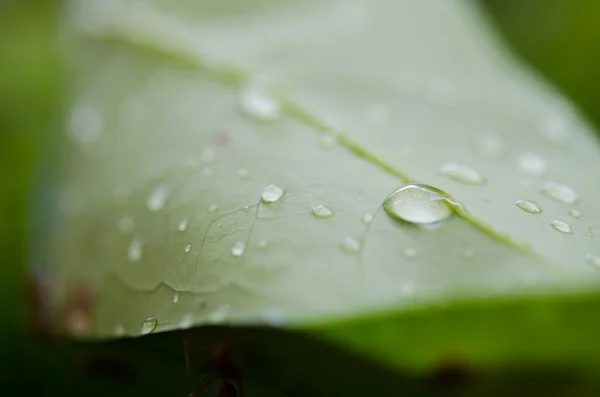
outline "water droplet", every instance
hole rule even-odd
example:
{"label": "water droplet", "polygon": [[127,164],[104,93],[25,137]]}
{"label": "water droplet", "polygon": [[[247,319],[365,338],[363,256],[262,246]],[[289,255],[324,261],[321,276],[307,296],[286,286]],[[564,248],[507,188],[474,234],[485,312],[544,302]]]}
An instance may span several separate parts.
{"label": "water droplet", "polygon": [[148,197],[147,202],[147,206],[150,211],[156,212],[162,210],[165,206],[169,196],[171,190],[167,186],[163,185],[159,185],[152,191]]}
{"label": "water droplet", "polygon": [[582,217],[582,213],[579,209],[575,207],[571,207],[569,211],[569,215],[574,218],[577,219],[581,218]]}
{"label": "water droplet", "polygon": [[599,268],[600,268],[600,256],[595,256],[591,254],[587,254],[586,256],[586,260],[591,264]]}
{"label": "water droplet", "polygon": [[212,177],[214,173],[212,169],[210,168],[204,168],[202,171],[202,176],[207,179]]}
{"label": "water droplet", "polygon": [[216,156],[215,150],[212,148],[208,148],[204,150],[201,156],[203,162],[207,164],[213,162]]}
{"label": "water droplet", "polygon": [[404,254],[407,258],[411,259],[416,257],[418,255],[418,251],[416,249],[412,248],[408,248],[404,250]]}
{"label": "water droplet", "polygon": [[328,218],[333,217],[334,213],[331,209],[327,207],[322,205],[317,205],[319,206],[315,206],[312,210],[312,212],[316,217],[321,218]]}
{"label": "water droplet", "polygon": [[244,242],[239,241],[234,244],[234,245],[231,252],[232,252],[232,255],[236,257],[240,257],[244,254],[246,246]]}
{"label": "water droplet", "polygon": [[467,259],[470,259],[474,257],[475,253],[474,249],[468,248],[462,252],[462,256]]}
{"label": "water droplet", "polygon": [[486,179],[480,174],[476,171],[470,168],[454,163],[445,163],[440,169],[441,172],[449,178],[462,183],[476,185],[481,185],[486,183]]}
{"label": "water droplet", "polygon": [[242,168],[237,171],[237,175],[241,178],[247,178],[249,175],[249,171],[246,169]]}
{"label": "water droplet", "polygon": [[450,217],[460,206],[450,195],[436,188],[426,185],[411,184],[403,187],[392,194],[385,200],[383,207],[387,214],[391,217],[412,223],[419,224],[430,224],[442,221]]}
{"label": "water droplet", "polygon": [[187,329],[191,327],[193,324],[193,320],[194,316],[193,313],[189,312],[184,314],[183,314],[179,322],[179,328],[183,329]]}
{"label": "water droplet", "polygon": [[140,331],[142,335],[146,335],[152,333],[156,328],[158,324],[158,323],[157,319],[153,318],[147,318],[142,324],[141,331]]}
{"label": "water droplet", "polygon": [[212,204],[208,207],[208,211],[212,213],[216,212],[218,209],[218,205],[216,204]]}
{"label": "water droplet", "polygon": [[229,317],[231,311],[230,307],[226,305],[222,305],[222,306],[217,307],[214,311],[209,314],[207,321],[212,324],[220,324],[226,322]]}
{"label": "water droplet", "polygon": [[131,242],[128,248],[128,259],[133,262],[135,262],[140,260],[142,256],[142,242],[138,238],[134,238]]}
{"label": "water droplet", "polygon": [[554,220],[551,224],[554,229],[562,233],[569,234],[573,233],[572,232],[571,226],[564,222],[559,220]]}
{"label": "water droplet", "polygon": [[415,292],[415,287],[413,283],[411,282],[405,282],[401,284],[400,289],[400,295],[406,297],[413,296]]}
{"label": "water droplet", "polygon": [[335,146],[337,142],[336,136],[333,134],[325,134],[321,139],[321,144],[326,148],[331,148]]}
{"label": "water droplet", "polygon": [[266,240],[262,239],[260,240],[259,240],[257,244],[259,248],[266,248],[268,244]]}
{"label": "water droplet", "polygon": [[184,231],[187,229],[189,222],[190,221],[186,218],[182,218],[179,224],[178,225],[178,230],[180,231]]}
{"label": "water droplet", "polygon": [[345,251],[349,253],[355,253],[359,251],[360,249],[360,242],[353,237],[349,236],[345,238],[344,239],[341,244],[341,248]]}
{"label": "water droplet", "polygon": [[540,214],[543,212],[542,210],[535,202],[523,200],[518,200],[515,204],[516,206],[525,211],[531,214]]}
{"label": "water droplet", "polygon": [[264,203],[272,203],[277,201],[283,196],[284,192],[284,190],[274,185],[270,185],[266,187],[265,187],[262,193],[262,194],[261,198]]}
{"label": "water droplet", "polygon": [[578,193],[568,186],[554,182],[547,182],[542,185],[541,190],[543,194],[557,201],[567,204],[574,204],[579,198]]}
{"label": "water droplet", "polygon": [[480,148],[482,153],[487,157],[495,158],[499,158],[503,153],[504,149],[504,145],[502,141],[498,137],[494,136],[485,136],[480,143]]}
{"label": "water droplet", "polygon": [[543,175],[547,169],[548,165],[546,159],[539,155],[531,152],[527,152],[520,155],[517,160],[519,170],[524,173],[528,174],[535,177],[539,177]]}
{"label": "water droplet", "polygon": [[114,332],[115,336],[120,337],[124,336],[125,335],[125,331],[124,327],[120,324],[116,324],[114,328]]}
{"label": "water droplet", "polygon": [[250,207],[248,206],[244,206],[243,209],[244,212],[246,213],[250,212]]}
{"label": "water droplet", "polygon": [[373,222],[374,216],[372,214],[368,213],[365,213],[362,218],[362,222],[367,225]]}
{"label": "water droplet", "polygon": [[593,234],[591,229],[590,227],[586,233],[586,236],[590,238],[593,238]]}
{"label": "water droplet", "polygon": [[135,224],[134,220],[130,217],[124,217],[119,220],[118,225],[121,232],[126,233],[130,233],[134,230]]}
{"label": "water droplet", "polygon": [[190,251],[191,249],[191,243],[190,245],[189,243],[185,245],[184,250],[186,253]]}
{"label": "water droplet", "polygon": [[88,146],[98,141],[102,134],[104,129],[104,122],[101,114],[98,108],[90,103],[84,103],[76,104],[71,113],[68,123],[68,133],[76,142],[82,146]]}
{"label": "water droplet", "polygon": [[284,323],[284,315],[282,311],[278,309],[273,308],[271,309],[266,309],[264,313],[263,314],[264,321],[265,321],[267,325],[274,327],[282,326]]}
{"label": "water droplet", "polygon": [[281,110],[281,104],[276,100],[263,91],[255,88],[250,88],[243,91],[240,98],[240,103],[243,110],[248,116],[261,121],[274,121],[280,116]]}
{"label": "water droplet", "polygon": [[569,124],[566,118],[558,114],[554,113],[540,119],[538,125],[540,133],[544,136],[550,141],[556,144],[561,144],[565,142],[568,138],[569,134]]}
{"label": "water droplet", "polygon": [[173,303],[177,303],[179,300],[179,296],[180,296],[179,292],[174,292],[172,299]]}

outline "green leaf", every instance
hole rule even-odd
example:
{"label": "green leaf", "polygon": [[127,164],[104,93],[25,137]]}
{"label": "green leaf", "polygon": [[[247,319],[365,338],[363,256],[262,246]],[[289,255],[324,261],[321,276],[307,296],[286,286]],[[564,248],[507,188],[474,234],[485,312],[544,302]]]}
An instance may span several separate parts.
{"label": "green leaf", "polygon": [[[315,334],[365,352],[359,336],[365,326],[371,342],[380,334],[377,359],[407,367],[427,367],[450,351],[482,363],[545,356],[545,345],[526,350],[506,330],[516,324],[533,331],[545,323],[527,317],[530,309],[537,313],[539,295],[567,296],[596,290],[599,222],[598,191],[593,182],[600,166],[598,141],[569,103],[506,54],[471,3],[458,1],[260,1],[249,8],[247,2],[156,2],[146,5],[115,1],[74,2],[68,9],[72,22],[69,45],[78,50],[73,58],[74,99],[66,130],[63,173],[55,193],[57,211],[42,256],[54,273],[54,301],[65,308],[61,321],[67,332],[85,339],[140,335],[146,318],[157,319],[156,332],[212,323],[265,324],[315,329]],[[388,216],[381,203],[404,183],[423,182],[450,194],[460,205],[455,214],[436,228],[423,228]],[[285,190],[284,196],[270,203],[260,198],[270,184]],[[516,205],[517,200],[530,200],[542,207],[542,214],[529,214]],[[514,302],[526,314],[511,324],[506,301]],[[560,305],[541,299],[542,307],[559,314],[551,324],[561,324]],[[470,347],[459,338],[462,332],[485,341]],[[557,220],[568,223],[571,233],[562,233],[550,225]],[[407,320],[403,342],[395,341],[392,335]],[[327,206],[334,216],[314,216],[316,206]],[[575,357],[597,357],[597,351],[578,349]],[[410,340],[435,325],[435,333]],[[456,309],[464,321],[455,325],[452,314]],[[453,330],[446,339],[440,328],[447,325]],[[473,302],[479,309],[464,308],[464,302]],[[485,319],[491,326],[472,327]]]}

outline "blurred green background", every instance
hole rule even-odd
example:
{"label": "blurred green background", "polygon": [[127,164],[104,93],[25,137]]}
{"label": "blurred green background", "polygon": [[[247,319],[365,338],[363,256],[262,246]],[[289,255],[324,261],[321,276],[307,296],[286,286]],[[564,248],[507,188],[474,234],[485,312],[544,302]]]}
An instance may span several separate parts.
{"label": "blurred green background", "polygon": [[[52,135],[57,129],[60,115],[61,95],[64,80],[56,35],[58,23],[58,2],[50,0],[0,0],[0,174],[1,180],[0,211],[1,281],[0,350],[4,355],[2,379],[24,383],[33,378],[40,385],[60,384],[60,376],[65,376],[65,370],[51,371],[54,355],[39,355],[38,346],[27,337],[24,325],[27,319],[25,289],[27,283],[24,270],[28,264],[27,238],[31,224],[29,208],[42,158],[52,150]],[[597,75],[600,67],[600,0],[479,0],[489,11],[501,33],[519,56],[549,79],[577,104],[586,116],[596,127],[600,126],[600,80]]]}

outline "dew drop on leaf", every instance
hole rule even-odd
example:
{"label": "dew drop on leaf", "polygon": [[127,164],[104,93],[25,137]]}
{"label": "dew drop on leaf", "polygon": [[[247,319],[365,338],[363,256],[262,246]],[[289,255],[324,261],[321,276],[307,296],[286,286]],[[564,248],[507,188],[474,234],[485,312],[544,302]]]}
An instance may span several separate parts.
{"label": "dew drop on leaf", "polygon": [[528,213],[533,214],[538,214],[542,213],[542,210],[535,202],[523,200],[519,200],[514,204],[518,207]]}
{"label": "dew drop on leaf", "polygon": [[415,224],[433,224],[444,220],[450,217],[460,206],[450,195],[436,188],[427,185],[411,184],[401,188],[389,196],[383,203],[383,207],[387,214],[391,217]]}
{"label": "dew drop on leaf", "polygon": [[362,218],[362,222],[367,225],[371,223],[372,222],[374,218],[372,214],[368,213],[365,213]]}
{"label": "dew drop on leaf", "polygon": [[169,188],[164,185],[158,185],[149,195],[147,201],[147,206],[150,211],[156,212],[162,210],[165,206],[169,196],[170,192]]}
{"label": "dew drop on leaf", "polygon": [[194,317],[193,313],[189,312],[183,314],[179,322],[179,328],[184,329],[190,328],[192,326],[193,322],[193,317]]}
{"label": "dew drop on leaf", "polygon": [[179,292],[174,292],[172,299],[173,303],[177,303],[179,299]]}
{"label": "dew drop on leaf", "polygon": [[559,220],[554,220],[551,224],[554,229],[562,233],[567,234],[571,234],[572,232],[572,228],[568,224],[564,222]]}
{"label": "dew drop on leaf", "polygon": [[208,211],[212,213],[216,212],[218,209],[218,205],[216,204],[212,204],[208,207]]}
{"label": "dew drop on leaf", "polygon": [[323,205],[317,205],[319,206],[315,206],[312,210],[312,212],[316,217],[321,218],[329,218],[333,216],[334,212],[329,208]]}
{"label": "dew drop on leaf", "polygon": [[281,109],[281,104],[276,100],[263,91],[255,88],[250,88],[245,90],[241,93],[240,100],[241,107],[246,114],[252,118],[261,121],[273,121],[280,117]]}
{"label": "dew drop on leaf", "polygon": [[522,172],[530,175],[536,177],[542,176],[545,172],[548,166],[546,159],[539,155],[531,152],[526,152],[519,156],[517,160],[519,170]]}
{"label": "dew drop on leaf", "polygon": [[569,211],[569,215],[574,218],[577,219],[581,218],[582,217],[582,213],[579,209],[575,207],[571,207]]}
{"label": "dew drop on leaf", "polygon": [[407,258],[411,259],[416,257],[418,255],[418,251],[416,249],[412,248],[408,248],[404,250],[404,254]]}
{"label": "dew drop on leaf", "polygon": [[187,218],[183,218],[178,225],[178,230],[180,231],[184,231],[186,230],[189,223],[189,221]]}
{"label": "dew drop on leaf", "polygon": [[579,198],[578,193],[570,187],[566,185],[561,184],[554,182],[547,182],[542,185],[541,190],[543,194],[557,201],[567,204],[574,204]]}
{"label": "dew drop on leaf", "polygon": [[184,250],[186,253],[190,251],[191,249],[191,243],[190,245],[189,243],[185,245]]}
{"label": "dew drop on leaf", "polygon": [[353,237],[349,236],[345,238],[344,239],[341,244],[341,248],[345,251],[349,253],[355,253],[359,251],[360,249],[360,242]]}
{"label": "dew drop on leaf", "polygon": [[240,241],[239,241],[234,244],[234,245],[231,252],[233,256],[237,257],[241,257],[244,254],[246,246],[244,242]]}
{"label": "dew drop on leaf", "polygon": [[440,169],[441,172],[449,178],[458,182],[466,184],[477,185],[482,185],[486,183],[486,178],[476,171],[472,169],[465,166],[454,163],[445,163]]}
{"label": "dew drop on leaf", "polygon": [[152,333],[156,328],[158,324],[158,323],[157,319],[153,318],[147,318],[142,324],[141,330],[140,332],[142,335],[146,335]]}
{"label": "dew drop on leaf", "polygon": [[272,203],[277,201],[283,196],[284,192],[284,190],[274,185],[270,185],[266,187],[265,187],[262,193],[261,198],[264,203]]}
{"label": "dew drop on leaf", "polygon": [[131,242],[128,248],[128,259],[133,262],[135,262],[140,260],[142,256],[142,242],[138,238],[134,238]]}
{"label": "dew drop on leaf", "polygon": [[600,269],[600,256],[596,256],[591,254],[587,254],[586,256],[586,260],[592,265]]}
{"label": "dew drop on leaf", "polygon": [[331,134],[325,134],[321,139],[321,144],[326,148],[331,148],[335,146],[337,142],[335,135]]}
{"label": "dew drop on leaf", "polygon": [[229,317],[231,310],[230,306],[224,305],[223,305],[218,307],[213,311],[209,314],[207,321],[212,324],[220,324],[226,322]]}
{"label": "dew drop on leaf", "polygon": [[266,248],[268,244],[266,240],[262,239],[260,240],[259,240],[257,244],[259,248]]}
{"label": "dew drop on leaf", "polygon": [[462,252],[462,256],[466,259],[470,259],[474,257],[475,253],[474,249],[468,248]]}

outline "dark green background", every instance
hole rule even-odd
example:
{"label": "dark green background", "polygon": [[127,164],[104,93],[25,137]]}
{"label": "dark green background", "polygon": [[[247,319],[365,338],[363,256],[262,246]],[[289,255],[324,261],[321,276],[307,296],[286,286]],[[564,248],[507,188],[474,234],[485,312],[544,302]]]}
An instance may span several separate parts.
{"label": "dark green background", "polygon": [[[57,27],[57,1],[0,0],[0,276],[0,309],[0,350],[3,359],[0,374],[2,391],[10,384],[20,387],[20,394],[78,394],[93,391],[99,395],[110,391],[97,382],[85,389],[75,390],[71,378],[78,369],[67,365],[68,352],[58,349],[50,350],[31,340],[25,331],[27,302],[25,269],[28,265],[27,239],[30,234],[30,201],[34,195],[42,160],[51,150],[60,112],[61,94],[67,77],[63,75],[59,53],[59,45],[55,39]],[[489,9],[500,30],[516,53],[555,84],[578,105],[595,126],[600,126],[600,13],[600,0],[480,0]],[[127,389],[131,395],[138,389]],[[153,391],[158,392],[157,385],[153,385]]]}

